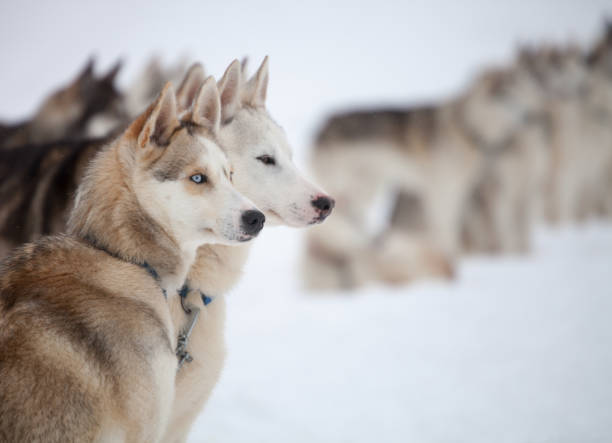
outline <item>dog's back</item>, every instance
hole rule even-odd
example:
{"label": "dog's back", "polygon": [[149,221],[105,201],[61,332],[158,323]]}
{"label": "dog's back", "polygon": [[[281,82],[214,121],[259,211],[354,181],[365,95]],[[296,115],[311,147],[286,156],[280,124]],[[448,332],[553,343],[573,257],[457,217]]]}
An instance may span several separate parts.
{"label": "dog's back", "polygon": [[419,139],[426,144],[431,142],[438,128],[439,121],[435,106],[422,106],[420,107],[402,109],[386,108],[354,111],[336,114],[329,119],[317,135],[316,148],[345,144],[356,144],[381,141],[383,140],[405,149],[411,148],[410,140]]}
{"label": "dog's back", "polygon": [[135,265],[118,260],[103,252],[76,240],[61,236],[47,238],[22,247],[4,263],[0,279],[0,441],[23,442],[109,441],[124,439],[128,441],[152,441],[156,430],[162,392],[150,386],[160,386],[163,377],[175,373],[170,366],[176,363],[169,332],[169,321],[162,292],[145,270]]}

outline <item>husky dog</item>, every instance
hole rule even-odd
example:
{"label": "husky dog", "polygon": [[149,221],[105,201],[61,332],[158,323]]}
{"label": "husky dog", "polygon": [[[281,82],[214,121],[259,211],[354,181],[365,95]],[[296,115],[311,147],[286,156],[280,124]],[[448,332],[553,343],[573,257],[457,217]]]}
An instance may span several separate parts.
{"label": "husky dog", "polygon": [[121,95],[114,86],[114,81],[121,67],[120,61],[100,78],[96,78],[93,73],[94,63],[90,60],[80,74],[68,85],[51,94],[41,105],[33,117],[28,121],[16,124],[0,125],[0,148],[8,149],[31,144],[39,144],[67,138],[74,140],[84,136],[100,135],[100,121],[110,121],[107,126],[114,125],[126,117],[123,107],[123,100]]}
{"label": "husky dog", "polygon": [[[455,122],[458,104],[449,104],[445,106],[427,106],[409,109],[392,109],[364,110],[335,115],[329,119],[317,136],[312,161],[319,180],[336,196],[337,214],[331,222],[309,233],[309,250],[319,257],[307,260],[305,269],[307,284],[312,287],[308,280],[322,268],[331,268],[334,262],[340,264],[342,278],[331,278],[330,285],[343,287],[359,285],[369,279],[361,258],[372,246],[372,237],[366,233],[364,219],[373,200],[381,193],[401,191],[416,195],[420,199],[431,239],[430,249],[440,251],[446,262],[437,269],[432,269],[425,274],[446,276],[457,249],[456,228],[463,202],[473,184],[475,173],[481,161],[481,154],[468,144]],[[416,277],[413,272],[407,269],[410,279]],[[347,273],[353,281],[347,285]]]}
{"label": "husky dog", "polygon": [[188,120],[178,121],[174,92],[169,83],[152,106],[97,155],[80,186],[68,228],[70,236],[47,237],[18,249],[3,265],[0,282],[0,440],[14,442],[115,441],[160,442],[171,412],[177,366],[177,335],[185,320],[173,321],[172,307],[200,244],[209,243],[232,244],[252,240],[263,226],[264,216],[231,186],[230,166],[216,142],[220,121],[220,104],[215,82],[211,77],[200,87]]}
{"label": "husky dog", "polygon": [[602,121],[597,111],[596,97],[603,97],[606,92],[595,86],[593,74],[585,61],[584,54],[577,47],[544,48],[534,57],[533,70],[540,79],[552,120],[553,133],[551,142],[552,160],[549,213],[549,221],[553,223],[567,223],[585,219],[594,212],[594,195],[598,186],[598,178],[605,174],[604,170],[607,165],[605,158],[610,151],[608,141],[610,136],[608,122]]}
{"label": "husky dog", "polygon": [[[254,76],[245,85],[240,63],[236,60],[231,63],[218,83],[222,106],[222,124],[217,137],[232,166],[234,186],[247,197],[265,214],[266,224],[303,227],[322,222],[332,211],[335,202],[322,191],[304,178],[293,163],[289,144],[283,130],[270,116],[265,106],[268,84],[268,58],[266,57]],[[183,366],[177,375],[175,400],[172,409],[172,416],[164,442],[184,442],[193,422],[202,409],[219,377],[225,359],[225,346],[223,333],[225,316],[225,303],[224,296],[239,279],[248,254],[248,246],[205,245],[199,248],[196,260],[189,272],[184,302],[189,306],[199,307],[201,320],[194,326],[188,351],[194,360]],[[189,114],[194,92],[202,81],[204,74],[201,65],[194,65],[188,72],[177,94],[178,104]]]}
{"label": "husky dog", "polygon": [[589,52],[586,59],[590,72],[589,84],[586,102],[587,111],[591,118],[593,123],[597,125],[596,133],[605,134],[600,141],[600,148],[592,162],[603,169],[595,184],[596,193],[593,198],[596,214],[612,216],[612,195],[610,191],[612,187],[612,132],[612,22],[607,22],[603,36],[599,40]]}
{"label": "husky dog", "polygon": [[462,236],[465,251],[496,253],[525,253],[529,247],[529,226],[540,211],[535,208],[540,205],[545,186],[542,177],[548,177],[549,151],[546,146],[549,129],[549,120],[545,111],[544,101],[534,82],[519,66],[503,69],[492,69],[481,75],[467,92],[468,100],[472,104],[459,119],[475,145],[484,153],[485,161],[479,175],[478,182],[464,211],[464,218],[462,222]]}

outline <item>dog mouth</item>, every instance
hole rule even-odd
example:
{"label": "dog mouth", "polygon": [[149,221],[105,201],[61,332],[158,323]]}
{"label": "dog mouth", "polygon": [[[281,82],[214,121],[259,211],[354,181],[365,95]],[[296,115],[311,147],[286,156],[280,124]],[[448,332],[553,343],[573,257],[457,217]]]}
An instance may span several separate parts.
{"label": "dog mouth", "polygon": [[329,213],[327,214],[320,214],[314,217],[308,224],[311,225],[319,224],[326,220],[329,215]]}
{"label": "dog mouth", "polygon": [[241,243],[244,243],[250,241],[256,237],[256,235],[248,235],[244,234],[238,237],[237,236],[237,241]]}
{"label": "dog mouth", "polygon": [[283,224],[292,227],[300,228],[301,227],[310,226],[321,223],[327,218],[329,214],[323,214],[319,213],[312,218],[308,221],[304,220],[300,218],[292,221],[288,220],[283,217],[277,212],[271,209],[265,211],[267,215],[270,215],[270,221],[273,221],[279,224]]}

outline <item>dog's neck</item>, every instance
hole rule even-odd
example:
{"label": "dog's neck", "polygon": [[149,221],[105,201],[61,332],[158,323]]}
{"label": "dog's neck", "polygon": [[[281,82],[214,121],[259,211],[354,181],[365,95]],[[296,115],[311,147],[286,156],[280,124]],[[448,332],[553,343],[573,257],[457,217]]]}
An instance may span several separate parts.
{"label": "dog's neck", "polygon": [[125,140],[120,138],[98,154],[92,162],[90,168],[77,192],[75,203],[68,224],[68,232],[77,237],[126,261],[146,266],[154,271],[160,284],[167,292],[169,296],[173,294],[183,285],[189,269],[195,258],[196,248],[182,248],[172,236],[143,209],[130,185],[131,172],[135,165],[135,161]]}
{"label": "dog's neck", "polygon": [[244,265],[247,259],[253,240],[246,244],[227,246],[229,245],[204,245],[199,247],[196,259],[189,271],[187,279],[192,288],[213,297],[222,296],[231,290],[241,277]]}

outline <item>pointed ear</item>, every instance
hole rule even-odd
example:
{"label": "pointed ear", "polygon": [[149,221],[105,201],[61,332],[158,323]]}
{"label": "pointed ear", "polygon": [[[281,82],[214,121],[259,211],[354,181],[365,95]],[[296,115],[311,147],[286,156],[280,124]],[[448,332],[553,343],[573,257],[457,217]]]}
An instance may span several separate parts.
{"label": "pointed ear", "polygon": [[192,121],[197,124],[209,128],[213,133],[217,133],[220,126],[221,114],[221,108],[220,99],[216,83],[213,77],[209,76],[201,87],[193,105],[192,112]]}
{"label": "pointed ear", "polygon": [[93,77],[95,61],[94,57],[90,57],[87,62],[85,66],[79,74],[76,81],[77,83],[91,80]]}
{"label": "pointed ear", "polygon": [[205,80],[205,74],[203,66],[199,63],[195,63],[188,70],[177,92],[177,107],[180,113],[189,109],[190,109],[194,101],[201,86]]}
{"label": "pointed ear", "polygon": [[246,78],[247,74],[248,64],[248,60],[249,62],[248,56],[244,56],[241,61],[241,72],[243,76],[243,78]]}
{"label": "pointed ear", "polygon": [[79,73],[75,79],[67,86],[67,90],[68,89],[84,92],[94,85],[95,81],[94,76],[94,69],[95,59],[92,57],[90,57],[87,62],[85,66]]}
{"label": "pointed ear", "polygon": [[123,64],[123,62],[120,58],[111,69],[102,77],[101,81],[109,84],[113,84],[116,78],[116,77],[121,69]]}
{"label": "pointed ear", "polygon": [[246,103],[255,107],[264,107],[267,93],[268,81],[269,77],[268,72],[268,56],[266,56],[255,75],[249,80],[247,88],[248,92],[246,96]]}
{"label": "pointed ear", "polygon": [[222,119],[223,123],[234,116],[239,109],[241,104],[242,82],[241,66],[238,60],[234,60],[227,68],[223,76],[219,81],[217,85],[220,96]]}
{"label": "pointed ear", "polygon": [[176,101],[174,90],[170,82],[167,82],[156,101],[153,103],[145,113],[146,120],[138,134],[137,142],[140,148],[145,148],[148,144],[153,143],[159,146],[166,146],[173,131],[179,124],[177,117]]}

